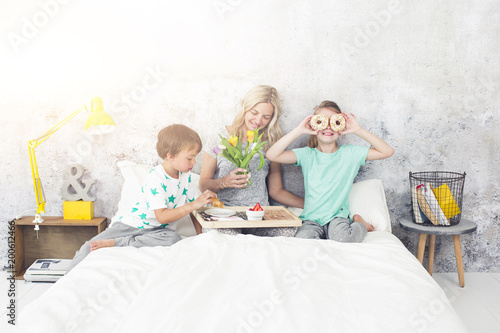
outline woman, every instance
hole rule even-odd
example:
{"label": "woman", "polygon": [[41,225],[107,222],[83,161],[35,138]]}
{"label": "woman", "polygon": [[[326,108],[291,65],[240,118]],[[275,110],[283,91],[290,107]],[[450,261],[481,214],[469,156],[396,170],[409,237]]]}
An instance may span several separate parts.
{"label": "woman", "polygon": [[[204,151],[200,177],[200,188],[202,192],[208,189],[217,193],[218,198],[227,206],[252,206],[259,202],[261,206],[269,206],[269,197],[278,202],[285,205],[303,208],[305,200],[283,189],[281,175],[281,164],[272,162],[266,158],[265,163],[261,170],[257,171],[259,163],[259,157],[257,153],[253,158],[248,167],[250,174],[237,174],[247,171],[237,167],[225,158],[210,151]],[[248,92],[238,106],[239,112],[231,125],[225,127],[226,133],[221,133],[222,136],[241,135],[243,147],[245,147],[247,130],[254,130],[261,127],[260,133],[263,133],[261,141],[268,141],[263,150],[265,150],[277,141],[283,135],[279,123],[279,118],[282,112],[279,96],[277,90],[270,86],[262,85],[255,87]],[[249,233],[262,236],[277,236],[284,235],[295,236],[295,228],[244,228],[242,229],[217,229],[222,232],[234,234],[239,233]],[[247,181],[251,175],[252,186],[247,187]]]}

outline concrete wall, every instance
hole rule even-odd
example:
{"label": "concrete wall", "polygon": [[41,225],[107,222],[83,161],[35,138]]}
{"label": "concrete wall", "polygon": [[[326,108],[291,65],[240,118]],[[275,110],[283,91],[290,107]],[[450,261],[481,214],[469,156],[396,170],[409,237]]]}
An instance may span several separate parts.
{"label": "concrete wall", "polygon": [[[494,0],[396,1],[284,1],[206,0],[184,1],[77,1],[61,0],[13,1],[1,0],[0,113],[2,117],[0,173],[0,263],[6,263],[8,221],[35,206],[26,141],[34,138],[96,95],[102,97],[106,109],[118,122],[118,130],[107,136],[91,138],[80,131],[86,115],[80,115],[37,149],[39,165],[47,199],[47,215],[62,215],[61,189],[66,166],[81,162],[96,181],[95,215],[111,217],[116,211],[122,180],[115,162],[125,159],[147,164],[159,162],[154,148],[157,131],[170,123],[184,123],[198,131],[206,143],[217,134],[216,129],[232,120],[238,100],[254,85],[271,84],[280,92],[284,108],[282,127],[288,133],[323,99],[333,99],[347,111],[356,114],[361,125],[388,141],[397,150],[392,159],[367,163],[357,179],[382,178],[393,218],[393,232],[415,253],[417,236],[400,229],[396,220],[409,214],[408,172],[435,170],[467,172],[462,218],[472,219],[479,225],[476,233],[462,237],[465,270],[500,272],[499,223],[499,115],[500,43],[499,2]],[[451,238],[437,238],[435,270],[443,272],[456,270]],[[295,193],[303,194],[299,170],[286,165],[285,186]],[[293,146],[303,146],[307,138],[301,138]],[[348,138],[349,142],[365,144],[355,138]],[[202,163],[199,155],[197,171]]]}

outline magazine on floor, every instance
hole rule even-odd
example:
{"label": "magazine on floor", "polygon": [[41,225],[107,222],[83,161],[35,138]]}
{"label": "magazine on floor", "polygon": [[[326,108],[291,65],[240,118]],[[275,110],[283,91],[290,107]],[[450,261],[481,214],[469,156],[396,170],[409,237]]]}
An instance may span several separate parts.
{"label": "magazine on floor", "polygon": [[29,282],[54,282],[63,276],[67,271],[71,263],[71,259],[37,259],[26,271],[24,275],[24,279]]}

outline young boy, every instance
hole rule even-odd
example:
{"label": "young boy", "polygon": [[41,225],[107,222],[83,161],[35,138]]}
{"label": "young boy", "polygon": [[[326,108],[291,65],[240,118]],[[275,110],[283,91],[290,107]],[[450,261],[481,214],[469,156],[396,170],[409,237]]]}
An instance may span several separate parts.
{"label": "young boy", "polygon": [[202,148],[202,143],[198,134],[187,126],[177,124],[164,127],[158,134],[157,151],[159,156],[163,159],[163,163],[153,168],[146,178],[141,193],[138,193],[138,202],[130,210],[130,214],[120,217],[120,222],[115,222],[112,226],[93,238],[82,246],[73,259],[69,271],[92,251],[103,247],[120,246],[131,246],[135,247],[152,246],[169,246],[182,239],[175,231],[175,227],[179,219],[211,202],[216,196],[214,192],[207,190],[195,200],[191,180],[191,175],[190,171],[196,163],[195,158]]}

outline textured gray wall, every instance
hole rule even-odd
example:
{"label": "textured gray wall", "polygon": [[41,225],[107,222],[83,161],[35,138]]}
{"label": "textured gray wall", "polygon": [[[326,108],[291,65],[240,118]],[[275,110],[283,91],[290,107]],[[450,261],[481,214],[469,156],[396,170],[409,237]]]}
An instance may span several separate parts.
{"label": "textured gray wall", "polygon": [[[0,15],[2,42],[0,97],[2,156],[0,160],[0,263],[5,264],[7,220],[35,207],[26,141],[37,136],[94,96],[102,96],[107,110],[118,122],[118,131],[105,137],[91,138],[80,132],[86,115],[80,115],[36,150],[47,199],[47,215],[62,215],[61,187],[65,168],[75,162],[83,164],[96,181],[95,215],[111,217],[116,210],[122,182],[116,163],[124,158],[149,165],[158,161],[154,147],[158,130],[170,123],[184,123],[198,131],[208,147],[220,127],[230,122],[235,113],[234,106],[249,88],[258,84],[273,84],[281,93],[284,109],[282,128],[288,133],[323,99],[333,99],[346,111],[355,113],[362,125],[391,144],[397,152],[391,159],[367,163],[357,179],[380,178],[384,181],[395,234],[415,253],[417,236],[398,228],[397,219],[409,215],[408,172],[435,170],[467,172],[464,197],[463,217],[477,221],[477,233],[461,237],[466,271],[500,271],[499,244],[499,115],[500,43],[499,2],[494,0],[476,1],[288,1],[201,0],[193,1],[58,1],[54,0],[14,2],[3,0]],[[456,271],[451,238],[437,238],[435,271]],[[303,193],[300,171],[292,166],[285,166],[284,186],[297,194]],[[307,138],[301,138],[293,146],[303,146]],[[364,144],[355,138],[348,138],[349,142]]]}

